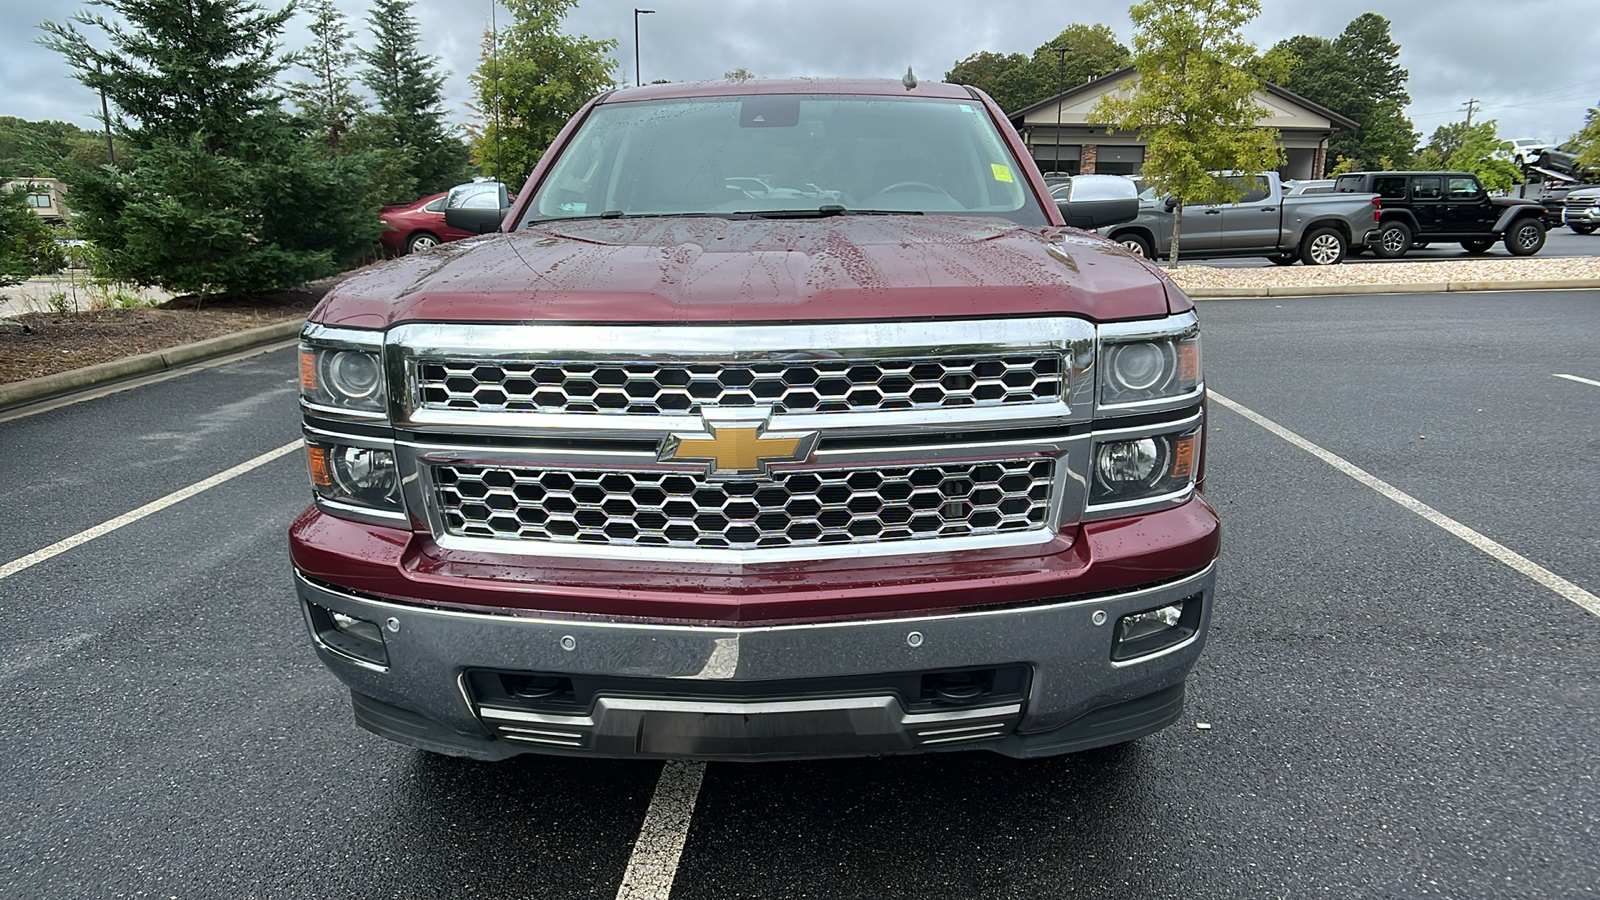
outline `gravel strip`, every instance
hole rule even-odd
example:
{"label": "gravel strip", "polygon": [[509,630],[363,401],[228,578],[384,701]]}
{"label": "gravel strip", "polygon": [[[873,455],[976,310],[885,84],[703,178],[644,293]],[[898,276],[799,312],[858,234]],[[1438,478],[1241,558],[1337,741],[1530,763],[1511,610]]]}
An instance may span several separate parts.
{"label": "gravel strip", "polygon": [[1289,267],[1229,268],[1200,265],[1184,265],[1166,270],[1182,288],[1258,288],[1320,286],[1591,279],[1600,278],[1600,257],[1534,258],[1503,258],[1310,267],[1299,265]]}

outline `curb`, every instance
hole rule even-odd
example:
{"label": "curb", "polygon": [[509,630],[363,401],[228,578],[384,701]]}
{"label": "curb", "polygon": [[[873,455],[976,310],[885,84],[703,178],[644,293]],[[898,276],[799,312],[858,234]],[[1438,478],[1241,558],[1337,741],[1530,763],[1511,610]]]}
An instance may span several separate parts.
{"label": "curb", "polygon": [[111,382],[153,373],[292,337],[298,334],[304,321],[297,319],[240,331],[185,345],[133,356],[46,376],[0,385],[0,410],[55,397]]}
{"label": "curb", "polygon": [[1184,290],[1192,299],[1237,299],[1273,297],[1346,296],[1393,294],[1464,292],[1600,289],[1600,279],[1587,279],[1499,281],[1472,281],[1393,284],[1317,285],[1234,288],[1201,287]]}

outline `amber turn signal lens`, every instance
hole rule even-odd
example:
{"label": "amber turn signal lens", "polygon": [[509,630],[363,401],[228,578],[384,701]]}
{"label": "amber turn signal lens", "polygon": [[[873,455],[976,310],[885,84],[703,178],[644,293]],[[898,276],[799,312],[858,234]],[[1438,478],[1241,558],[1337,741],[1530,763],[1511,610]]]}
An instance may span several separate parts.
{"label": "amber turn signal lens", "polygon": [[1175,441],[1173,447],[1173,459],[1169,477],[1173,479],[1188,479],[1193,475],[1195,449],[1199,434],[1191,434]]}
{"label": "amber turn signal lens", "polygon": [[319,487],[331,487],[333,483],[329,468],[328,453],[326,448],[314,445],[307,445],[307,449],[310,473],[313,484]]}
{"label": "amber turn signal lens", "polygon": [[315,392],[318,388],[318,383],[316,369],[316,355],[313,351],[302,350],[300,356],[300,382],[302,390],[308,393]]}
{"label": "amber turn signal lens", "polygon": [[1178,354],[1178,380],[1186,384],[1193,384],[1199,382],[1199,345],[1193,341],[1179,344],[1177,348]]}

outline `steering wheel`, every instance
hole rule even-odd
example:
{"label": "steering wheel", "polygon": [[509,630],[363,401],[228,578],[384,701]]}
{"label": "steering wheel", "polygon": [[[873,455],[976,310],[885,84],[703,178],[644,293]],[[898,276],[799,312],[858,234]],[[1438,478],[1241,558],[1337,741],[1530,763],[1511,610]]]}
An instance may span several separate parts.
{"label": "steering wheel", "polygon": [[907,192],[936,193],[949,196],[948,192],[936,185],[919,181],[905,181],[892,184],[877,191],[878,195],[899,192]]}

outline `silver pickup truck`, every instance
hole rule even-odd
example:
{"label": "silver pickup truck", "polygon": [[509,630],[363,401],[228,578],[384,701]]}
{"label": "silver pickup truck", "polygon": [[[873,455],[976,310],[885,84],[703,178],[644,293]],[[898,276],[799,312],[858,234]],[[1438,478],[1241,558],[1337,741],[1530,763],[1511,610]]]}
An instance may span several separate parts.
{"label": "silver pickup truck", "polygon": [[[1307,194],[1287,196],[1276,172],[1243,177],[1245,195],[1238,204],[1185,207],[1179,257],[1186,259],[1232,257],[1266,257],[1279,265],[1290,265],[1299,260],[1308,265],[1330,265],[1342,262],[1349,247],[1364,247],[1377,223],[1379,207],[1376,194]],[[1148,258],[1167,258],[1170,254],[1175,202],[1147,188],[1140,195],[1141,214],[1133,221],[1100,231],[1132,252]]]}

